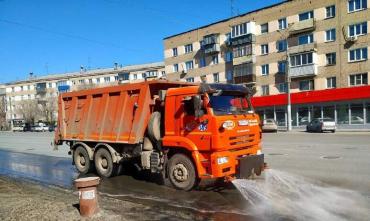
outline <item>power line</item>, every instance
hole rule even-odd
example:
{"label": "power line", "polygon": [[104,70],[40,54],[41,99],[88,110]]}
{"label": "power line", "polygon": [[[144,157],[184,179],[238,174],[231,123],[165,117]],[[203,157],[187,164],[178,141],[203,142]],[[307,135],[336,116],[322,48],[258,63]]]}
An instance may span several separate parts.
{"label": "power line", "polygon": [[83,36],[66,33],[58,31],[51,30],[36,26],[23,23],[15,21],[13,21],[5,19],[0,19],[0,22],[16,26],[22,27],[39,31],[52,34],[74,39],[80,40],[88,42],[107,47],[124,49],[134,51],[141,52],[141,50],[139,50],[131,48],[123,47],[119,45],[113,43],[100,41],[98,40],[87,38]]}

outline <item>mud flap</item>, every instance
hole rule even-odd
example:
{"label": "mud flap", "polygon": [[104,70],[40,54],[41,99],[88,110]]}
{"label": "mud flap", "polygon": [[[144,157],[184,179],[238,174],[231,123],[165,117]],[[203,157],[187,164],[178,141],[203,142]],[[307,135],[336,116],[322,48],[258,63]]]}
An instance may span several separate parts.
{"label": "mud flap", "polygon": [[239,166],[237,174],[236,173],[237,178],[241,179],[245,179],[249,178],[252,174],[253,173],[257,175],[260,175],[264,166],[264,155],[262,154],[260,155],[253,155],[241,157],[237,160],[239,160]]}

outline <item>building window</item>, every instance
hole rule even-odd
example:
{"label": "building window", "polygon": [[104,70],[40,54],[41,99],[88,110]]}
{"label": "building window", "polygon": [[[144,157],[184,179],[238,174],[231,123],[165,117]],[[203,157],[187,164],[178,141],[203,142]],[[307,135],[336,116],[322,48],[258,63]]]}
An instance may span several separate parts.
{"label": "building window", "polygon": [[332,88],[336,88],[336,77],[330,77],[326,79],[327,83],[327,87],[328,89]]}
{"label": "building window", "polygon": [[194,68],[194,66],[193,61],[188,61],[184,64],[186,65],[186,70],[190,70]]}
{"label": "building window", "polygon": [[336,53],[334,52],[335,53],[330,53],[326,54],[326,61],[327,65],[335,65],[336,63]]}
{"label": "building window", "polygon": [[119,78],[121,81],[125,81],[129,80],[129,75],[131,74],[127,73],[119,73],[117,77],[118,78],[117,81],[115,77],[115,79],[117,82]]}
{"label": "building window", "polygon": [[303,80],[299,82],[299,89],[302,91],[314,90],[314,80]]}
{"label": "building window", "polygon": [[93,84],[93,80],[91,79],[88,80],[89,84]]}
{"label": "building window", "polygon": [[178,56],[178,52],[177,48],[173,48],[172,50],[173,54],[173,57],[177,57]]}
{"label": "building window", "polygon": [[110,77],[104,77],[104,82],[110,82]]}
{"label": "building window", "polygon": [[52,83],[48,83],[48,87],[51,88],[52,88]]}
{"label": "building window", "polygon": [[213,76],[213,82],[218,83],[219,81],[219,73],[214,73]]}
{"label": "building window", "polygon": [[179,67],[178,64],[174,64],[173,67],[173,72],[178,72],[179,71]]}
{"label": "building window", "polygon": [[154,70],[155,71],[149,71],[145,72],[145,76],[148,77],[157,77],[158,75],[158,71]]}
{"label": "building window", "polygon": [[278,91],[281,93],[286,93],[287,91],[287,83],[281,83],[277,85]]}
{"label": "building window", "polygon": [[336,14],[336,9],[335,5],[330,6],[326,7],[326,18],[334,18]]}
{"label": "building window", "polygon": [[349,35],[350,37],[355,36],[366,35],[367,33],[367,22],[363,22],[361,23],[350,25],[349,26]]}
{"label": "building window", "polygon": [[367,60],[368,56],[368,48],[357,48],[359,49],[354,49],[349,51],[349,62],[353,62]]}
{"label": "building window", "polygon": [[277,42],[277,48],[278,52],[282,52],[287,50],[287,40],[280,40],[278,41]]}
{"label": "building window", "polygon": [[31,88],[31,86],[29,85],[27,85],[27,89],[30,90]]}
{"label": "building window", "polygon": [[23,91],[23,86],[20,86],[20,90]]}
{"label": "building window", "polygon": [[84,79],[80,79],[79,82],[79,84],[83,84],[84,83]]}
{"label": "building window", "polygon": [[299,36],[298,40],[298,44],[300,45],[309,44],[314,42],[313,35],[314,34],[307,34],[305,35]]}
{"label": "building window", "polygon": [[268,23],[264,23],[266,24],[261,24],[261,34],[268,33],[269,29],[268,27]]}
{"label": "building window", "polygon": [[119,76],[114,76],[114,80],[117,81],[119,81]]}
{"label": "building window", "polygon": [[350,86],[352,86],[367,85],[368,83],[368,78],[367,73],[361,73],[363,74],[359,74],[351,75],[349,76],[350,80]]}
{"label": "building window", "polygon": [[262,76],[266,76],[269,75],[269,64],[265,64],[261,66],[262,70]]}
{"label": "building window", "polygon": [[262,91],[262,95],[265,95],[263,96],[268,95],[269,95],[269,85],[262,85],[261,87]]}
{"label": "building window", "polygon": [[213,57],[212,55],[212,64],[214,64],[214,65],[219,63],[218,59],[218,55],[214,55]]}
{"label": "building window", "polygon": [[205,67],[206,65],[206,58],[205,57],[201,57],[199,60],[199,68]]}
{"label": "building window", "polygon": [[278,22],[279,26],[279,30],[283,30],[287,28],[287,19],[285,18],[281,18],[283,19],[279,19]]}
{"label": "building window", "polygon": [[228,70],[226,76],[228,82],[232,82],[233,80],[233,71],[232,70]]}
{"label": "building window", "polygon": [[137,74],[134,74],[133,76],[134,80],[137,80]]}
{"label": "building window", "polygon": [[233,48],[233,56],[234,58],[241,57],[249,55],[253,54],[252,53],[252,45],[250,44],[246,44],[248,45],[244,45],[238,46]]}
{"label": "building window", "polygon": [[97,78],[96,81],[98,83],[100,83],[100,78]]}
{"label": "building window", "polygon": [[229,51],[230,52],[226,52],[225,55],[225,61],[227,62],[231,62],[233,59],[233,52]]}
{"label": "building window", "polygon": [[311,51],[310,53],[300,54],[291,56],[291,67],[295,67],[300,66],[313,64],[313,54]]}
{"label": "building window", "polygon": [[348,12],[352,12],[362,10],[367,8],[367,0],[349,0],[348,3]]}
{"label": "building window", "polygon": [[326,42],[328,42],[335,41],[336,39],[336,29],[329,29],[331,30],[327,30],[326,33]]}
{"label": "building window", "polygon": [[189,82],[194,82],[194,78],[192,77],[188,78],[186,78],[186,81]]}
{"label": "building window", "polygon": [[287,62],[285,61],[279,61],[278,64],[278,72],[281,73],[286,73],[286,69],[287,65],[286,67]]}
{"label": "building window", "polygon": [[314,18],[314,13],[313,11],[310,11],[306,12],[299,14],[299,21],[302,21]]}
{"label": "building window", "polygon": [[249,32],[250,34],[250,30],[248,30],[248,26],[247,23],[243,23],[238,25],[232,26],[231,31],[232,29],[231,34],[231,38],[233,38],[248,34]]}
{"label": "building window", "polygon": [[268,54],[269,52],[268,44],[264,44],[262,45],[261,46],[261,54],[264,55]]}
{"label": "building window", "polygon": [[191,53],[193,50],[193,45],[192,44],[188,44],[184,46],[185,48],[185,53]]}

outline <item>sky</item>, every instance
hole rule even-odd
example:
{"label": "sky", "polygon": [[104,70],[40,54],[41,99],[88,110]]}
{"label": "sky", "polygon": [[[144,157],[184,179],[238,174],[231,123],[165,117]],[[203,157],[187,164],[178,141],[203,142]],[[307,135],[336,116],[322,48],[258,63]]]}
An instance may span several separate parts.
{"label": "sky", "polygon": [[180,0],[61,0],[0,0],[0,83],[26,79],[31,71],[37,76],[74,71],[78,71],[81,65],[89,69],[111,67],[115,62],[125,65],[163,61],[163,38],[227,18],[266,6],[280,2],[281,0]]}

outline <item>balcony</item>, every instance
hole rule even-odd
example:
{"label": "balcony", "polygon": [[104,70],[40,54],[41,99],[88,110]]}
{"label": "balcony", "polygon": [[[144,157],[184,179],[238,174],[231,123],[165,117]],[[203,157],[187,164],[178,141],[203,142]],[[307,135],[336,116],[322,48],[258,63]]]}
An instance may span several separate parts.
{"label": "balcony", "polygon": [[255,43],[256,39],[256,36],[253,34],[248,34],[246,35],[239,36],[237,37],[231,38],[228,44],[231,46],[236,46],[244,44],[250,44]]}
{"label": "balcony", "polygon": [[317,49],[317,43],[314,42],[314,43],[307,44],[294,46],[289,47],[288,50],[289,54],[295,54],[307,52],[316,51]]}
{"label": "balcony", "polygon": [[305,77],[316,76],[318,73],[318,65],[316,64],[311,64],[307,65],[293,67],[290,67],[289,74],[290,78],[296,78]]}
{"label": "balcony", "polygon": [[46,83],[37,83],[36,86],[36,93],[39,94],[45,94],[46,92]]}
{"label": "balcony", "polygon": [[0,88],[0,96],[6,95],[6,89],[4,88]]}
{"label": "balcony", "polygon": [[254,74],[247,74],[249,75],[239,76],[235,76],[234,79],[234,83],[237,84],[256,84],[256,75]]}
{"label": "balcony", "polygon": [[233,58],[233,65],[240,65],[244,63],[255,63],[256,59],[256,56],[251,54],[249,55],[247,55],[240,57]]}
{"label": "balcony", "polygon": [[315,20],[313,19],[307,19],[307,20],[296,22],[298,23],[293,23],[289,29],[289,33],[292,35],[294,35],[305,32],[312,31],[315,29]]}
{"label": "balcony", "polygon": [[217,43],[213,43],[215,44],[211,44],[205,45],[203,46],[204,50],[204,53],[207,54],[217,53],[220,52],[220,45]]}
{"label": "balcony", "polygon": [[204,49],[204,53],[207,54],[216,53],[220,52],[219,35],[220,34],[212,34],[210,35],[204,36],[201,45],[202,49]]}

